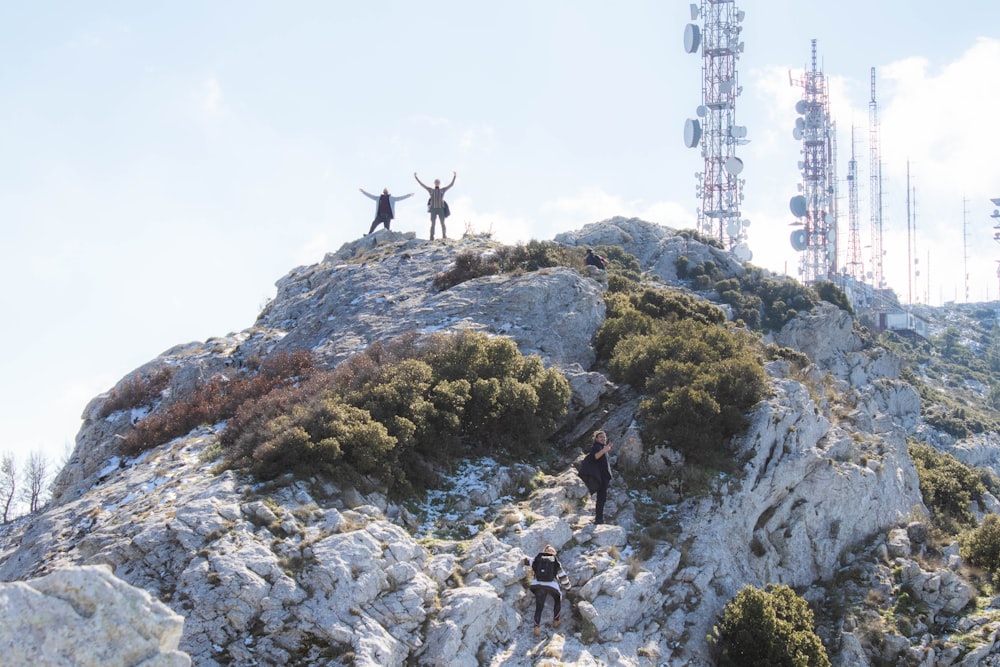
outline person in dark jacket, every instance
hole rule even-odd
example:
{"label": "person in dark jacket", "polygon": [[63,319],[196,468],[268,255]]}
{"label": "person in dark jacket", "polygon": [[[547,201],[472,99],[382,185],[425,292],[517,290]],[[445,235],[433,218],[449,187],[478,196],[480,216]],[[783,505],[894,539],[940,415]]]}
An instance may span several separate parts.
{"label": "person in dark jacket", "polygon": [[386,230],[390,230],[390,224],[394,217],[394,208],[396,202],[411,197],[414,193],[410,193],[399,197],[394,197],[390,195],[388,189],[384,188],[382,194],[377,196],[367,192],[362,188],[360,188],[361,193],[367,197],[376,201],[376,215],[368,233],[369,234],[373,233],[379,224],[383,224]]}
{"label": "person in dark jacket", "polygon": [[604,510],[612,475],[608,455],[612,448],[605,431],[600,430],[595,433],[589,457],[595,462],[600,484],[596,492],[596,502],[595,525],[604,524]]}
{"label": "person in dark jacket", "polygon": [[441,188],[439,179],[435,179],[433,188],[426,185],[419,179],[415,171],[414,176],[418,183],[427,191],[430,196],[428,207],[430,215],[431,226],[430,231],[430,240],[434,240],[436,219],[440,219],[442,235],[443,240],[447,238],[445,224],[445,218],[451,214],[444,199],[445,192],[453,186],[457,177],[457,173],[453,171],[453,177],[450,183],[446,186]]}
{"label": "person in dark jacket", "polygon": [[559,628],[562,596],[563,589],[568,590],[571,586],[569,580],[558,559],[556,549],[551,545],[547,545],[531,562],[533,577],[529,587],[535,595],[534,634],[539,636],[541,618],[547,597],[552,597],[554,601],[553,614],[553,627]]}
{"label": "person in dark jacket", "polygon": [[607,259],[600,255],[594,253],[592,248],[587,248],[585,259],[585,264],[602,270],[606,270],[607,264]]}

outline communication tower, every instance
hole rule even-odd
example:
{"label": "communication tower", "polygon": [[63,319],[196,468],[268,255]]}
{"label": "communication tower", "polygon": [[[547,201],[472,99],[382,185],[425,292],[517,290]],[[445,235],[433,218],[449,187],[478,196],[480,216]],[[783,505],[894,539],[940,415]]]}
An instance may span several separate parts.
{"label": "communication tower", "polygon": [[876,290],[880,290],[885,287],[883,279],[883,263],[884,255],[882,247],[882,197],[881,164],[879,145],[879,132],[878,109],[876,94],[876,69],[871,67],[871,96],[869,108],[870,154],[871,240],[872,255],[871,259],[872,269],[870,277]]}
{"label": "communication tower", "polygon": [[697,117],[685,120],[684,143],[691,148],[700,147],[704,162],[704,171],[696,173],[697,182],[696,193],[702,202],[698,210],[698,227],[701,232],[720,241],[744,262],[753,257],[746,242],[749,221],[741,218],[740,208],[743,198],[744,179],[740,178],[745,164],[736,154],[737,147],[747,143],[747,128],[736,124],[736,100],[741,93],[736,65],[744,48],[740,35],[745,13],[737,8],[734,0],[703,0],[690,4],[691,20],[702,22],[686,24],[684,35],[684,48],[687,53],[702,53],[702,100],[696,111]]}
{"label": "communication tower", "polygon": [[799,186],[800,193],[790,199],[790,210],[797,220],[791,224],[797,228],[791,233],[791,246],[801,253],[799,265],[800,280],[808,284],[819,280],[834,279],[838,273],[837,230],[837,191],[835,161],[835,124],[830,118],[828,85],[823,72],[817,67],[816,40],[812,39],[811,70],[805,72],[801,79],[795,79],[789,74],[790,84],[803,87],[803,96],[794,107],[798,114],[792,136],[802,142],[801,159],[798,163],[802,176],[802,182]]}
{"label": "communication tower", "polygon": [[851,142],[851,158],[848,164],[847,180],[848,184],[848,212],[849,234],[845,269],[848,276],[858,282],[864,282],[864,270],[861,251],[859,216],[858,181],[857,161],[855,154],[856,141],[855,136],[855,129],[852,125]]}

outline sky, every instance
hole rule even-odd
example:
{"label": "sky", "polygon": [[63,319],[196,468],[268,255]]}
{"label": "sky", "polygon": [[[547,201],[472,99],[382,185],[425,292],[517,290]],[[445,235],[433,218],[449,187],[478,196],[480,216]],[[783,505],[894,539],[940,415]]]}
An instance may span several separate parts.
{"label": "sky", "polygon": [[[253,1],[73,2],[0,2],[0,274],[3,278],[0,393],[0,452],[44,452],[54,463],[67,458],[87,402],[169,347],[247,329],[275,290],[274,283],[297,266],[313,264],[367,231],[375,206],[357,190],[417,193],[414,171],[425,181],[458,179],[449,195],[451,237],[470,229],[509,243],[544,238],[619,214],[681,229],[696,226],[695,174],[705,166],[698,150],[684,147],[683,127],[701,101],[701,57],[683,50],[690,3],[673,0],[546,0],[475,3],[458,0],[278,3]],[[799,257],[789,244],[789,200],[796,192],[800,144],[791,137],[802,89],[788,83],[809,68],[812,38],[830,89],[830,111],[837,126],[841,211],[845,213],[852,126],[856,128],[862,229],[868,230],[868,132],[871,68],[875,67],[883,176],[885,275],[904,302],[967,301],[997,300],[1000,295],[990,198],[1000,197],[1000,4],[992,0],[843,0],[823,3],[786,0],[736,0],[744,14],[736,121],[748,128],[749,143],[740,149],[752,263],[795,276]],[[430,224],[419,196],[397,203],[393,229],[427,238]],[[910,279],[907,261],[906,174],[909,163],[921,277]]]}

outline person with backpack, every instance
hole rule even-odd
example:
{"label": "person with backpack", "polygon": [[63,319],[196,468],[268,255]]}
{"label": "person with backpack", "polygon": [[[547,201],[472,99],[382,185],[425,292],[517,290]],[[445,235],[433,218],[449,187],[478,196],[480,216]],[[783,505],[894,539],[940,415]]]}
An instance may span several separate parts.
{"label": "person with backpack", "polygon": [[606,270],[608,260],[604,257],[595,253],[592,248],[587,248],[585,259],[585,264],[602,270]]}
{"label": "person with backpack", "polygon": [[394,217],[394,208],[396,202],[410,197],[415,193],[411,193],[398,197],[394,197],[390,195],[388,189],[384,188],[382,194],[377,196],[367,192],[363,188],[359,188],[362,194],[371,199],[376,200],[376,213],[375,218],[367,234],[373,233],[379,224],[383,224],[386,230],[389,230],[391,221]]}
{"label": "person with backpack", "polygon": [[431,226],[430,231],[430,240],[434,240],[435,232],[436,219],[440,220],[443,240],[447,238],[445,224],[445,218],[451,214],[447,204],[444,199],[445,192],[453,186],[457,177],[457,173],[453,171],[453,177],[449,185],[441,188],[439,179],[435,179],[433,188],[429,187],[420,180],[415,171],[414,176],[418,183],[429,193],[430,197],[428,201],[428,211],[430,215]]}
{"label": "person with backpack", "polygon": [[[594,525],[604,524],[604,510],[612,475],[608,455],[612,447],[608,441],[606,431],[600,430],[594,434],[591,450],[581,467],[581,477],[585,470],[596,478],[596,508]],[[588,491],[592,486],[588,484]]]}
{"label": "person with backpack", "polygon": [[530,587],[535,596],[534,635],[539,636],[541,618],[547,598],[552,597],[554,601],[552,626],[556,628],[560,626],[560,615],[563,589],[568,591],[571,587],[569,580],[558,559],[556,549],[551,545],[546,545],[544,549],[536,555],[531,564],[533,575]]}

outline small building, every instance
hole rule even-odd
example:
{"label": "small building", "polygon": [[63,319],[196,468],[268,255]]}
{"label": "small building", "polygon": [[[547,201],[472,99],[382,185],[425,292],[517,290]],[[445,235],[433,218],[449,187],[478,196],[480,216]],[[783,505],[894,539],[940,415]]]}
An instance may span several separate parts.
{"label": "small building", "polygon": [[890,330],[900,332],[911,332],[920,336],[925,339],[929,339],[929,323],[920,317],[906,311],[889,311],[879,313],[879,327],[881,331]]}

